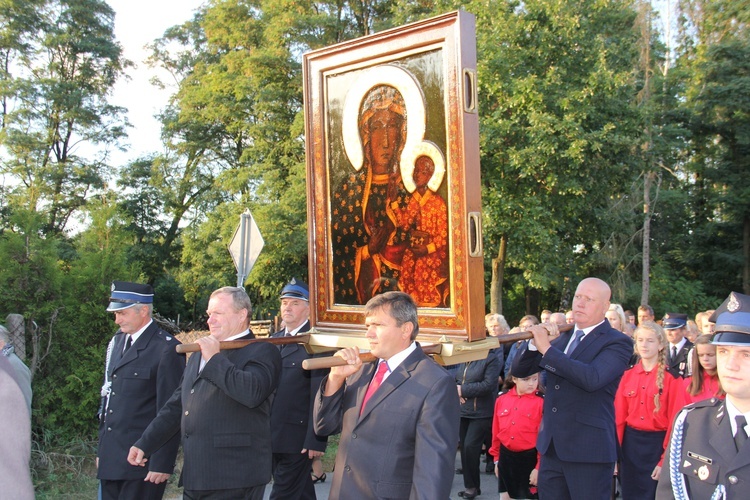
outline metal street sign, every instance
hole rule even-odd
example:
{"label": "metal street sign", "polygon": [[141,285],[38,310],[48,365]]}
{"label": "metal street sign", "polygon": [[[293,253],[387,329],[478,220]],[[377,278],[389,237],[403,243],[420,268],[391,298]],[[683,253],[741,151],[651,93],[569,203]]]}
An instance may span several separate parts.
{"label": "metal street sign", "polygon": [[250,211],[246,210],[241,216],[240,223],[237,228],[228,247],[231,256],[237,271],[237,287],[243,287],[245,281],[256,261],[264,245],[264,241],[257,225]]}

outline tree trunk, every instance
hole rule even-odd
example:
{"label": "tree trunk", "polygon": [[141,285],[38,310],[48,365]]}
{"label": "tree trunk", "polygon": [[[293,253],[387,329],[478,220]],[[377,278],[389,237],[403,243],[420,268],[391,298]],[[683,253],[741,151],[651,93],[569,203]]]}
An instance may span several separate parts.
{"label": "tree trunk", "polygon": [[650,224],[651,220],[650,193],[654,172],[647,172],[644,178],[644,197],[643,208],[644,212],[642,254],[642,286],[641,305],[648,305],[650,290]]}
{"label": "tree trunk", "polygon": [[743,276],[742,283],[743,293],[746,295],[750,295],[750,215],[745,215],[743,222]]}
{"label": "tree trunk", "polygon": [[506,259],[507,245],[507,236],[502,234],[500,242],[497,258],[492,260],[492,272],[490,292],[490,313],[502,314],[503,309],[502,304],[502,289],[504,277],[504,268]]}

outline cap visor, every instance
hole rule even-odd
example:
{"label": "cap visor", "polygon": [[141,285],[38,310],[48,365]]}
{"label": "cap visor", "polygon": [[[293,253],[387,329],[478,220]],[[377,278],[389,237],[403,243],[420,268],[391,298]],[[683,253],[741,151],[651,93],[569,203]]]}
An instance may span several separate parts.
{"label": "cap visor", "polygon": [[290,298],[291,299],[298,299],[306,301],[309,301],[309,299],[303,295],[299,293],[292,292],[288,292],[281,295],[280,299]]}
{"label": "cap visor", "polygon": [[114,302],[110,302],[109,305],[106,310],[107,312],[111,312],[126,309],[134,306],[138,304],[134,303],[128,303]]}

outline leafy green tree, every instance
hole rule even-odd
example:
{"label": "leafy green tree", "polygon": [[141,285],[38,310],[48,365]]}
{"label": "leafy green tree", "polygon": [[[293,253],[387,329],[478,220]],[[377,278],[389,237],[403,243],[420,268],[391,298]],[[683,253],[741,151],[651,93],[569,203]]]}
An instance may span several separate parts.
{"label": "leafy green tree", "polygon": [[689,177],[695,202],[692,208],[691,233],[698,237],[699,245],[686,247],[684,252],[672,252],[671,256],[680,264],[697,271],[719,298],[726,296],[731,289],[750,293],[750,162],[750,78],[748,22],[750,18],[750,4],[746,1],[680,1],[682,15],[681,48],[678,64],[684,66],[687,76],[682,119],[691,134],[690,152],[685,163],[685,172]]}
{"label": "leafy green tree", "polygon": [[[115,145],[124,132],[121,110],[106,102],[116,79],[122,74],[125,63],[121,56],[121,47],[114,41],[112,9],[102,0],[59,0],[39,3],[30,29],[38,30],[27,34],[27,42],[17,49],[20,55],[16,59],[17,75],[5,79],[13,93],[6,96],[6,110],[2,140],[5,160],[0,165],[0,172],[13,181],[8,203],[44,214],[45,222],[43,229],[46,233],[59,233],[67,227],[72,214],[82,206],[93,190],[102,189],[105,176],[106,148]],[[102,148],[100,153],[93,151],[95,147]],[[91,147],[91,154],[83,151]]]}
{"label": "leafy green tree", "polygon": [[621,192],[633,169],[630,159],[637,135],[637,116],[633,105],[635,88],[633,74],[636,52],[635,12],[629,2],[496,1],[492,2],[471,2],[464,7],[477,15],[477,32],[484,217],[486,248],[492,259],[491,311],[502,311],[503,271],[518,268],[528,289],[556,289],[558,298],[570,293],[568,280],[577,281],[577,275],[602,272],[591,258],[605,245],[602,225],[611,196]]}

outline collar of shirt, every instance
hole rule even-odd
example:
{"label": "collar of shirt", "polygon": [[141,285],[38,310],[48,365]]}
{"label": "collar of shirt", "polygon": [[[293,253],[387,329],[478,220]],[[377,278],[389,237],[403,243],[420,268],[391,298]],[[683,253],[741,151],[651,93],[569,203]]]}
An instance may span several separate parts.
{"label": "collar of shirt", "polygon": [[676,347],[677,352],[679,352],[680,351],[687,341],[687,339],[683,337],[683,338],[679,343],[675,344],[670,343],[670,351],[673,346]]}
{"label": "collar of shirt", "polygon": [[243,337],[249,334],[249,329],[247,329],[242,332],[225,339],[223,340],[226,341],[235,340]]}
{"label": "collar of shirt", "polygon": [[306,321],[305,321],[296,328],[294,330],[290,331],[286,328],[285,329],[285,335],[296,336],[300,329],[305,325]]}
{"label": "collar of shirt", "polygon": [[[578,328],[577,323],[574,328],[573,332],[580,330],[584,332],[580,340],[579,345],[590,332],[605,322],[601,320],[601,322],[595,325],[585,328]],[[575,338],[575,334],[573,334],[570,339],[564,351],[566,352],[571,344]]]}
{"label": "collar of shirt", "polygon": [[384,360],[388,366],[388,371],[384,374],[383,380],[385,380],[410,354],[415,351],[417,347],[415,342],[413,341],[409,347],[398,353],[394,355],[388,360]]}
{"label": "collar of shirt", "polygon": [[735,417],[739,415],[744,415],[746,420],[748,423],[745,427],[746,435],[750,436],[750,412],[745,413],[741,413],[733,404],[730,399],[728,394],[724,404],[726,409],[727,415],[729,419],[732,431],[732,437],[737,433]]}
{"label": "collar of shirt", "polygon": [[131,334],[132,340],[131,346],[133,343],[134,345],[137,340],[142,334],[153,322],[153,320],[149,320],[149,322],[135,333]]}

